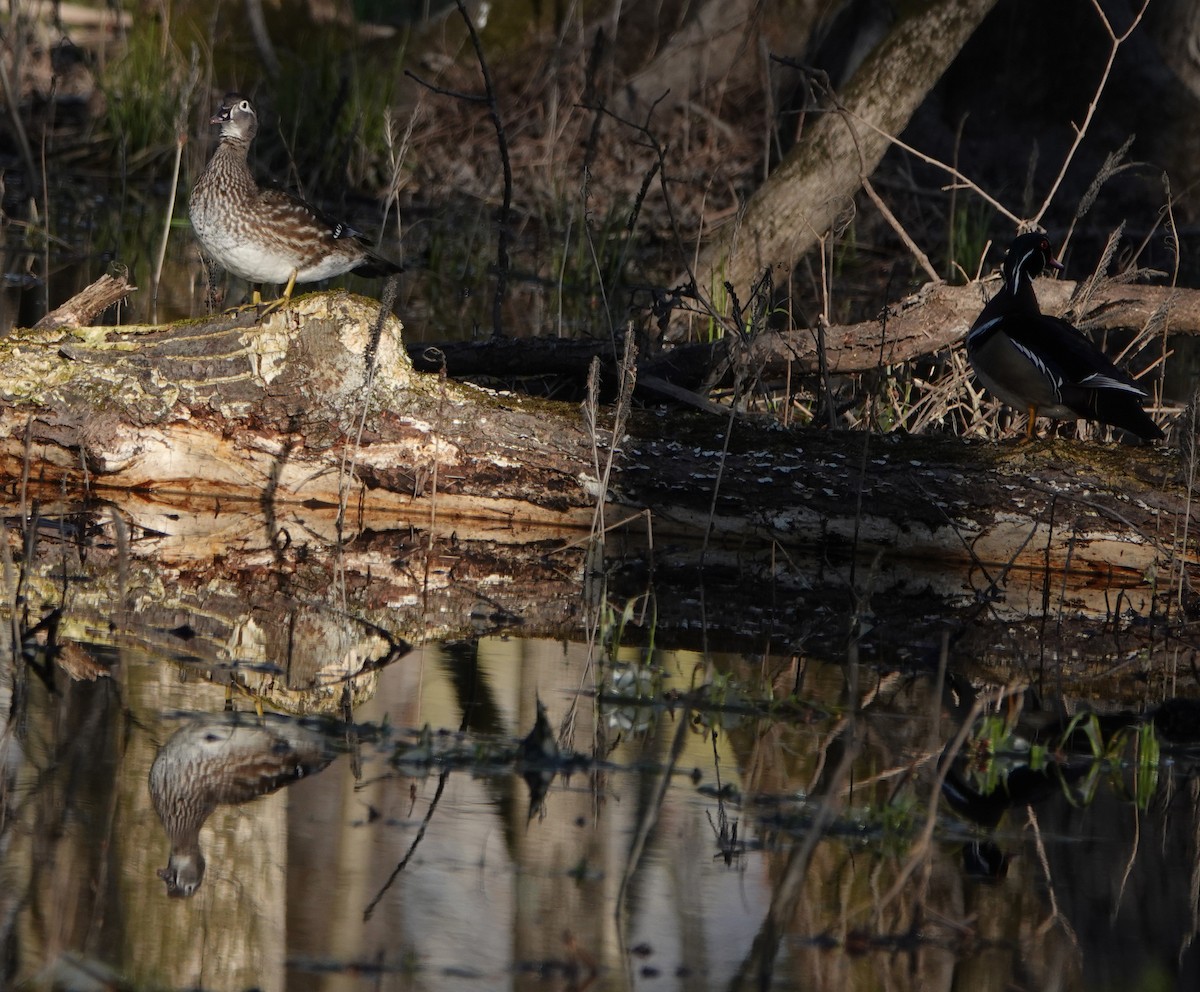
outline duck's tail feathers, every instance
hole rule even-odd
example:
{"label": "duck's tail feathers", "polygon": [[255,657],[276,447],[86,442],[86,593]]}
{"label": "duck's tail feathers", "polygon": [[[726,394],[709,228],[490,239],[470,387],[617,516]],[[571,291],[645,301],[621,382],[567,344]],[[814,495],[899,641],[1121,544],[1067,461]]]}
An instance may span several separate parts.
{"label": "duck's tail feathers", "polygon": [[1145,441],[1160,440],[1165,436],[1163,431],[1142,407],[1136,395],[1130,392],[1110,390],[1100,390],[1092,392],[1088,410],[1085,416],[1132,433]]}
{"label": "duck's tail feathers", "polygon": [[404,267],[380,254],[368,248],[366,256],[354,269],[355,274],[369,278],[384,277],[405,272]]}

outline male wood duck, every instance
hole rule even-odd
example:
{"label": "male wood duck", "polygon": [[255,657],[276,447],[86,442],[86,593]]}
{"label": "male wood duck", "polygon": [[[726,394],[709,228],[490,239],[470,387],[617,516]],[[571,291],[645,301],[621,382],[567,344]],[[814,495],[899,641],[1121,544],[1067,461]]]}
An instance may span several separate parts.
{"label": "male wood duck", "polygon": [[1054,258],[1046,235],[1034,231],[1017,237],[1009,248],[1002,267],[1003,283],[998,293],[988,302],[967,335],[966,349],[974,371],[987,389],[1009,406],[1028,411],[1027,439],[1032,437],[1035,417],[1093,420],[1126,430],[1145,440],[1159,440],[1165,435],[1140,405],[1147,395],[1126,372],[1116,367],[1080,330],[1061,318],[1041,314],[1032,281],[1047,268],[1062,270],[1062,264]]}
{"label": "male wood duck", "polygon": [[224,269],[251,283],[257,305],[261,283],[285,285],[283,296],[267,308],[272,309],[289,300],[295,284],[334,277],[352,271],[369,277],[401,272],[401,267],[372,251],[349,225],[331,220],[309,202],[282,190],[259,186],[247,164],[247,154],[258,128],[256,112],[248,99],[230,93],[209,123],[220,126],[220,144],[191,191],[189,202],[190,221],[204,251]]}

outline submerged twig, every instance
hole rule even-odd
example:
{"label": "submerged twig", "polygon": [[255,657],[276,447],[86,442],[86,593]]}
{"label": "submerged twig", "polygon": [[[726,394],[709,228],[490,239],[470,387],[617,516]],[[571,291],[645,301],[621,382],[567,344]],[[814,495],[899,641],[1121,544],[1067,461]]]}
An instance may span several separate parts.
{"label": "submerged twig", "polygon": [[363,922],[369,921],[375,910],[395,881],[410,862],[425,834],[428,826],[436,810],[451,772],[451,768],[445,768],[439,776],[437,788],[423,819],[407,851],[371,901],[365,908],[363,914]]}

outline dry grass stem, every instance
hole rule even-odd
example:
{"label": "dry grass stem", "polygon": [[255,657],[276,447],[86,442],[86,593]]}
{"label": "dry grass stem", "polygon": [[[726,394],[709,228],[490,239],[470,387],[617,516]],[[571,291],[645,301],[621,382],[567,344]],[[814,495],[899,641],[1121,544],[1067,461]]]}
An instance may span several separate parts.
{"label": "dry grass stem", "polygon": [[1081,317],[1090,309],[1091,300],[1095,292],[1105,280],[1111,263],[1124,232],[1125,225],[1123,222],[1116,230],[1110,233],[1100,259],[1091,275],[1079,282],[1068,306],[1068,312]]}
{"label": "dry grass stem", "polygon": [[1065,256],[1077,223],[1090,211],[1096,200],[1103,185],[1111,178],[1123,170],[1132,167],[1128,164],[1122,164],[1134,140],[1134,136],[1130,135],[1118,150],[1107,155],[1080,201],[1066,233],[1058,247],[1059,257]]}

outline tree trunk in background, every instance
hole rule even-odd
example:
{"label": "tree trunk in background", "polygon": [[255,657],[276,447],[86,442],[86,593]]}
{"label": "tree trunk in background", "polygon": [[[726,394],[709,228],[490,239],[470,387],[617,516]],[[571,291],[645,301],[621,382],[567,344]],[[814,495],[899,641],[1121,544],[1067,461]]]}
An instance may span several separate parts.
{"label": "tree trunk in background", "polygon": [[749,202],[741,221],[724,228],[700,257],[696,274],[702,292],[711,292],[728,280],[743,302],[763,266],[790,265],[834,224],[835,219],[880,162],[890,143],[886,135],[899,135],[927,94],[992,7],[996,0],[926,0],[905,7],[889,34],[864,61],[840,97],[849,116],[832,111],[822,114]]}
{"label": "tree trunk in background", "polygon": [[1147,22],[1149,29],[1167,64],[1180,80],[1196,98],[1200,100],[1200,5],[1193,0],[1154,0],[1148,10]]}
{"label": "tree trunk in background", "polygon": [[[631,76],[623,89],[629,112],[639,119],[653,106],[661,109],[687,103],[713,85],[724,85],[736,72],[743,77],[759,75],[756,55],[759,33],[758,27],[764,0],[705,0],[688,11],[687,21],[668,38],[650,62]],[[815,17],[815,4],[806,0],[798,17],[807,26]],[[648,6],[622,16],[637,18]],[[618,44],[624,40],[618,35]]]}

